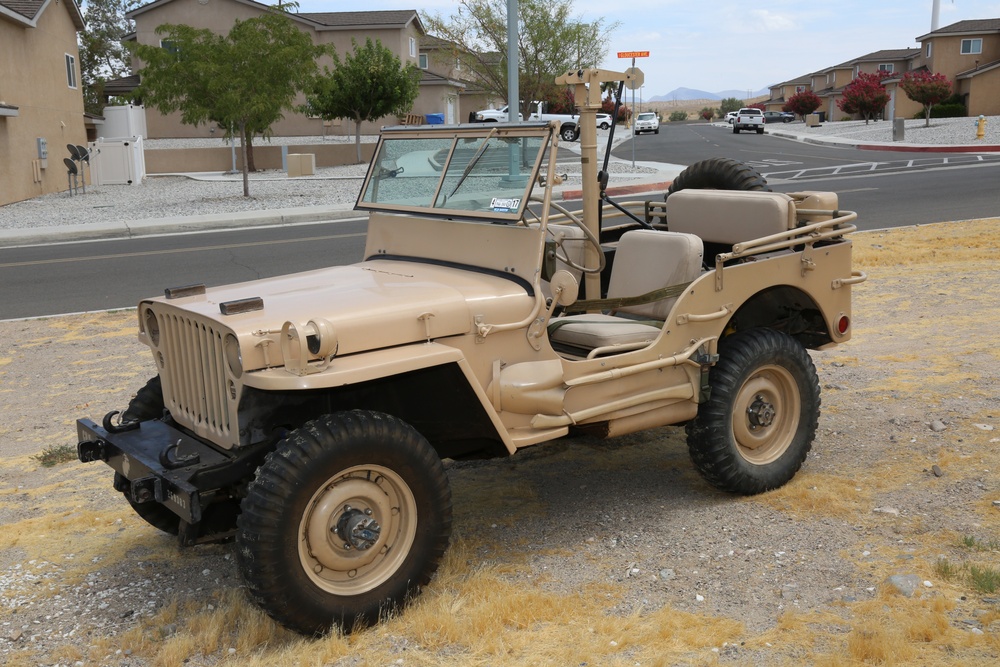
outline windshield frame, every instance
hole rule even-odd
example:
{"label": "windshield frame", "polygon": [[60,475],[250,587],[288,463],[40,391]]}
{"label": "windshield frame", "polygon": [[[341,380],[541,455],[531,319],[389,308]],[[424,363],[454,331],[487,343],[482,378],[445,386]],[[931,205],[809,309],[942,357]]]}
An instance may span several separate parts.
{"label": "windshield frame", "polygon": [[[404,126],[383,128],[355,204],[355,210],[380,211],[394,213],[411,213],[441,218],[514,223],[521,220],[528,205],[532,189],[539,180],[541,166],[551,152],[556,150],[557,140],[554,124],[547,122],[526,122],[522,123],[489,123],[463,124],[456,126]],[[448,208],[447,200],[458,186],[445,181],[456,176],[452,161],[458,148],[478,139],[480,147],[485,148],[491,140],[538,138],[541,144],[530,164],[520,163],[524,171],[518,175],[525,180],[519,197],[510,196],[511,189],[504,193],[502,200],[518,200],[515,205],[504,209],[496,207],[491,210],[477,210],[462,208]],[[387,178],[381,163],[383,150],[389,141],[429,139],[451,141],[447,156],[440,161],[443,166],[432,194],[428,191],[429,201],[424,204],[408,204],[389,201],[381,202],[364,200],[370,188],[378,188],[379,179]],[[466,171],[458,170],[463,182],[483,154],[477,151],[477,157],[466,165]]]}

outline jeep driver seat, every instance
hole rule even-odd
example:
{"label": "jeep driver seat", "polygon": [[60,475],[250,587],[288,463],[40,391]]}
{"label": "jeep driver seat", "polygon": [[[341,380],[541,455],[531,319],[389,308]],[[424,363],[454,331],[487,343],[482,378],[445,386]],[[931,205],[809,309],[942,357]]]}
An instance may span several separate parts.
{"label": "jeep driver seat", "polygon": [[[619,241],[608,287],[608,299],[639,296],[664,288],[692,282],[702,271],[703,244],[700,238],[692,234],[651,230],[633,230],[624,234]],[[554,349],[561,352],[590,358],[647,347],[658,336],[663,322],[678,298],[673,296],[639,304],[623,306],[607,314],[587,314],[566,316],[554,319],[549,323],[549,337]]]}

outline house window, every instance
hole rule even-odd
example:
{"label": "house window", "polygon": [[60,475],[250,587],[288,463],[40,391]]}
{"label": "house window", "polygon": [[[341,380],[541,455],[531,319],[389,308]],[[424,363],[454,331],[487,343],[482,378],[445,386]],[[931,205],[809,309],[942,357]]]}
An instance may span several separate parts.
{"label": "house window", "polygon": [[894,72],[894,64],[890,63],[888,64],[879,64],[878,68],[879,72],[892,73]]}
{"label": "house window", "polygon": [[854,70],[853,78],[857,78],[859,76],[860,72],[860,65],[855,65]]}
{"label": "house window", "polygon": [[168,40],[161,40],[160,43],[161,48],[162,48],[174,55],[178,54],[180,50],[179,46],[175,42]]}
{"label": "house window", "polygon": [[65,54],[65,58],[67,78],[68,87],[73,89],[77,88],[77,77],[76,72],[75,57],[69,54]]}
{"label": "house window", "polygon": [[982,51],[982,38],[976,38],[974,39],[963,39],[961,42],[961,54],[965,55],[968,54],[980,54]]}
{"label": "house window", "polygon": [[415,37],[409,37],[409,53],[410,57],[417,58],[417,46]]}
{"label": "house window", "polygon": [[428,69],[428,58],[427,54],[420,53],[419,56],[419,69]]}
{"label": "house window", "polygon": [[797,95],[798,94],[806,91],[806,86],[803,85],[799,85],[795,87],[795,91]]}
{"label": "house window", "polygon": [[926,45],[925,56],[926,58],[930,58],[932,55],[932,49],[933,43],[929,41]]}

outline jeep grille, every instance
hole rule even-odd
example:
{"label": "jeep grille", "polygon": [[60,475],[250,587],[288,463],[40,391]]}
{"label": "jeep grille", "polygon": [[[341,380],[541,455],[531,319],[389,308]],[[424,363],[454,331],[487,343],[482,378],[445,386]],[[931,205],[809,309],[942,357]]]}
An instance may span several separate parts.
{"label": "jeep grille", "polygon": [[200,434],[221,444],[230,442],[231,421],[223,342],[228,330],[220,330],[213,321],[201,322],[186,313],[159,312],[158,317],[160,329],[161,374],[163,381],[165,404],[175,419]]}

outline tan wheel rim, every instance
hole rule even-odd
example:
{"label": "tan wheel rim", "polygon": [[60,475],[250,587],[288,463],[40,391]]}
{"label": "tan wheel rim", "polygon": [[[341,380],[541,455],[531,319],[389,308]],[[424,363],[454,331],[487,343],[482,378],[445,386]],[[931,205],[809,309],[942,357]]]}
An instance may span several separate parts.
{"label": "tan wheel rim", "polygon": [[733,435],[740,455],[751,464],[760,465],[772,463],[785,453],[793,441],[798,426],[801,407],[801,401],[795,379],[787,369],[779,366],[764,366],[752,374],[740,388],[737,394],[732,417]]}
{"label": "tan wheel rim", "polygon": [[416,534],[417,522],[416,502],[410,489],[398,474],[382,466],[366,465],[352,467],[333,477],[314,493],[300,522],[298,551],[301,565],[314,584],[329,593],[344,596],[359,595],[382,584],[399,569],[411,548]]}

